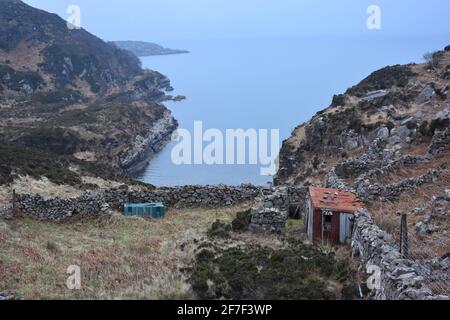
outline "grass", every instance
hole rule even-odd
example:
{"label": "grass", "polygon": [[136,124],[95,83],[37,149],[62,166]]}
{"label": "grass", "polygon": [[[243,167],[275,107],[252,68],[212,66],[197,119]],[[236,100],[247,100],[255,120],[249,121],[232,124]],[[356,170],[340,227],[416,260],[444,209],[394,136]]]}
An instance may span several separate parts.
{"label": "grass", "polygon": [[[19,299],[179,299],[189,299],[193,297],[190,287],[180,269],[192,262],[194,244],[205,235],[210,225],[218,218],[230,222],[241,208],[217,210],[169,210],[167,217],[163,220],[146,220],[139,218],[127,218],[118,213],[100,219],[59,224],[47,222],[40,222],[25,218],[0,223],[0,286],[3,291],[11,292]],[[69,290],[66,286],[67,277],[66,270],[71,265],[81,266],[82,290]]]}

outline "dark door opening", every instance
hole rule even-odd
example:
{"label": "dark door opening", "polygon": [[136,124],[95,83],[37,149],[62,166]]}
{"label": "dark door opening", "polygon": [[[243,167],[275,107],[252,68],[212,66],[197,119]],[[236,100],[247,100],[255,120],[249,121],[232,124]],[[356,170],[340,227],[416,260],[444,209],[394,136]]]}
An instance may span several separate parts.
{"label": "dark door opening", "polygon": [[288,212],[289,219],[296,220],[301,220],[302,218],[302,210],[300,210],[304,207],[299,203],[293,203],[289,205]]}
{"label": "dark door opening", "polygon": [[323,214],[323,240],[328,242],[332,240],[332,229],[333,217],[333,213],[329,212]]}

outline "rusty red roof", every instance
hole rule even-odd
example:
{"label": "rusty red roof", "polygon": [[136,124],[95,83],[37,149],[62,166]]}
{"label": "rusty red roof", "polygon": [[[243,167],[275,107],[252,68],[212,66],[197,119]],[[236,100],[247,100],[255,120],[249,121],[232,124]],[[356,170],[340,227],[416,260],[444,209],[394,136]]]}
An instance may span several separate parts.
{"label": "rusty red roof", "polygon": [[314,208],[319,209],[324,209],[332,211],[336,211],[349,213],[353,213],[360,209],[364,208],[364,205],[358,200],[357,196],[353,193],[336,189],[310,187],[309,192],[312,200],[312,204]]}

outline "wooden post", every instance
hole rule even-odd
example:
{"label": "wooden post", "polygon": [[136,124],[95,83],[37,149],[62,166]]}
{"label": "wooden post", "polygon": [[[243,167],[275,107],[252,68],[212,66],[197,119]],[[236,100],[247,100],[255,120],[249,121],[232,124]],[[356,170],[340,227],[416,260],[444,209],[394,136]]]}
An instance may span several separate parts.
{"label": "wooden post", "polygon": [[400,233],[401,249],[400,247],[403,259],[408,259],[409,255],[408,241],[408,232],[407,219],[407,215],[403,213],[401,216],[401,235]]}

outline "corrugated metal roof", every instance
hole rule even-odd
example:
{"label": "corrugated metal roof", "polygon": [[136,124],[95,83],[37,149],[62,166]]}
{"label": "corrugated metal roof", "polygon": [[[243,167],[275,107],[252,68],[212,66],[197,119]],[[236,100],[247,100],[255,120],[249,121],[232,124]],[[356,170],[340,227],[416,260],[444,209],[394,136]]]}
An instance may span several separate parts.
{"label": "corrugated metal roof", "polygon": [[358,200],[356,195],[353,193],[336,189],[310,187],[309,190],[312,201],[313,207],[317,209],[323,209],[332,211],[336,211],[350,213],[354,213],[359,209],[364,208],[364,205]]}

